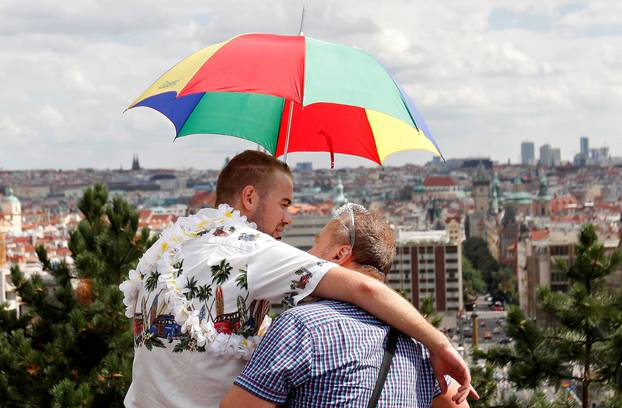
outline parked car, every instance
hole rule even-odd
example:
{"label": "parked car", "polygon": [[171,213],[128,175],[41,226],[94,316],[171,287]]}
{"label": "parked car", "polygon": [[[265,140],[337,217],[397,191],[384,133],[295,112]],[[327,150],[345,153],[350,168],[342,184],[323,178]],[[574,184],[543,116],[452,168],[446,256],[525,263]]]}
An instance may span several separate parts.
{"label": "parked car", "polygon": [[501,329],[497,326],[498,327],[494,327],[493,330],[493,334],[499,334],[501,333]]}
{"label": "parked car", "polygon": [[506,337],[501,339],[497,342],[500,344],[510,344],[512,341],[512,339],[508,337]]}
{"label": "parked car", "polygon": [[504,307],[501,301],[495,301],[495,302],[489,305],[489,308],[494,311],[504,311]]}
{"label": "parked car", "polygon": [[483,336],[484,339],[488,340],[492,339],[492,334],[489,330],[485,330],[487,331],[484,331]]}

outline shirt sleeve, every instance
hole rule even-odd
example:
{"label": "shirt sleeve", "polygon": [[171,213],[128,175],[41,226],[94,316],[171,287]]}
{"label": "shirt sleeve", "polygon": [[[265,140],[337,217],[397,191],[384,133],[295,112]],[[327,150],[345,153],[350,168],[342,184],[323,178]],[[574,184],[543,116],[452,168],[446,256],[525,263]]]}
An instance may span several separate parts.
{"label": "shirt sleeve", "polygon": [[257,248],[248,258],[247,279],[249,293],[252,299],[265,299],[274,302],[281,302],[287,306],[293,306],[313,292],[320,281],[327,272],[338,265],[322,260],[308,253],[287,244],[270,238],[263,242]]}
{"label": "shirt sleeve", "polygon": [[284,312],[271,326],[240,375],[236,379],[234,383],[262,399],[278,404],[282,404],[286,402],[289,392],[294,388],[302,385],[309,379],[312,367],[313,349],[313,343],[307,328],[294,315]]}
{"label": "shirt sleeve", "polygon": [[[420,367],[419,374],[424,376],[423,380],[424,382],[431,381],[432,385],[432,398],[435,398],[441,395],[441,390],[439,382],[431,366],[430,359],[430,354],[428,349],[421,343],[417,342],[421,349],[422,357],[422,363]],[[446,382],[448,386],[451,384],[453,378],[448,375],[444,376]]]}

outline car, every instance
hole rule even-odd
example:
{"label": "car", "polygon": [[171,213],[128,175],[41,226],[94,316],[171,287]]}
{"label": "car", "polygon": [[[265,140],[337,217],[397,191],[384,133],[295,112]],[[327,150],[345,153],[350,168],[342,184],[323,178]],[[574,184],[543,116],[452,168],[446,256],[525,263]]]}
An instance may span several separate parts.
{"label": "car", "polygon": [[512,341],[512,339],[508,337],[506,337],[501,339],[497,342],[500,344],[510,344]]}
{"label": "car", "polygon": [[154,323],[150,327],[150,333],[155,336],[160,338],[164,338],[171,342],[181,336],[181,326],[177,324],[173,315],[159,315],[156,319]]}
{"label": "car", "polygon": [[499,334],[501,333],[501,329],[498,327],[494,327],[493,330],[493,334]]}
{"label": "car", "polygon": [[465,338],[471,338],[472,336],[472,331],[470,330],[465,330],[464,333],[463,332]]}
{"label": "car", "polygon": [[503,311],[505,310],[503,306],[501,305],[494,305],[492,309],[494,311]]}
{"label": "car", "polygon": [[492,334],[489,330],[485,330],[487,331],[484,331],[483,336],[484,339],[488,340],[492,339]]}
{"label": "car", "polygon": [[480,322],[480,326],[482,327],[486,326],[486,321],[482,320]]}

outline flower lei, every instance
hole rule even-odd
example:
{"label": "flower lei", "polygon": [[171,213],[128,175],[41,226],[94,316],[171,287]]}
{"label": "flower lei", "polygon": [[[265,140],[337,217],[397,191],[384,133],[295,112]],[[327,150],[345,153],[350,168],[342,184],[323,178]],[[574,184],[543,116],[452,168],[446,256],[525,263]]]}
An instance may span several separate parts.
{"label": "flower lei", "polygon": [[180,250],[183,243],[199,237],[206,232],[218,227],[232,225],[243,225],[256,229],[256,224],[248,222],[245,216],[241,216],[239,211],[225,204],[221,204],[217,209],[208,208],[200,210],[197,214],[186,217],[181,217],[171,226],[164,230],[157,241],[144,253],[135,269],[130,271],[128,279],[118,286],[124,295],[123,303],[126,307],[125,315],[131,319],[135,316],[138,297],[144,285],[145,277],[157,270],[159,274],[156,290],[161,290],[169,311],[173,314],[183,333],[188,333],[195,347],[216,354],[248,359],[261,339],[261,336],[246,337],[236,334],[226,334],[217,332],[212,321],[199,318],[199,313],[185,297],[187,278],[182,271],[180,275],[176,267],[182,259]]}

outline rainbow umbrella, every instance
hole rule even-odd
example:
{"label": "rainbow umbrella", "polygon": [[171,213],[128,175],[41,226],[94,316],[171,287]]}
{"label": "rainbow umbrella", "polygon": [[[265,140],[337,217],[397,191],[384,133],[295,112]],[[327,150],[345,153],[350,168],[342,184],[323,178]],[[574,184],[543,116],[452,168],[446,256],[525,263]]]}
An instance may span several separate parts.
{"label": "rainbow umbrella", "polygon": [[176,138],[194,134],[219,134],[235,136],[257,143],[277,157],[292,152],[329,152],[334,166],[334,152],[359,156],[382,165],[388,155],[400,151],[414,149],[425,150],[442,156],[423,119],[403,90],[379,62],[363,51],[302,36],[288,36],[264,34],[245,34],[203,49],[187,57],[164,74],[127,108],[150,107],[164,114],[175,126]]}

